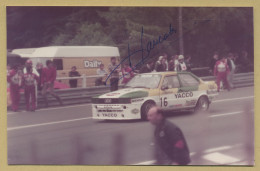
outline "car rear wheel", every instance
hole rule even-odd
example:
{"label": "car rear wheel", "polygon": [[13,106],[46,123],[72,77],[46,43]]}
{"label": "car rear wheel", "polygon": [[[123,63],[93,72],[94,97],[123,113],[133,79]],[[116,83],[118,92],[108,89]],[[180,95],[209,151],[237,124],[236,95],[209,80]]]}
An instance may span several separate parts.
{"label": "car rear wheel", "polygon": [[154,106],[155,104],[155,103],[151,101],[147,101],[149,102],[146,102],[142,105],[141,110],[141,120],[147,120],[147,114],[150,108]]}
{"label": "car rear wheel", "polygon": [[207,111],[209,107],[209,101],[207,97],[205,96],[201,96],[203,97],[200,97],[197,103],[195,108],[195,112],[202,111]]}

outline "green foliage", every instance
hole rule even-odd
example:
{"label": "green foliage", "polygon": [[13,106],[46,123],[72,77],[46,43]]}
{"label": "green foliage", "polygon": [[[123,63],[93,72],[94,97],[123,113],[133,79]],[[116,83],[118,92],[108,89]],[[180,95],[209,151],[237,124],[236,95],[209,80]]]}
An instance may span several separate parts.
{"label": "green foliage", "polygon": [[[7,45],[9,49],[61,45],[86,45],[93,46],[102,45],[119,47],[120,52],[122,59],[128,55],[128,43],[132,51],[140,49],[140,39],[142,26],[144,30],[143,41],[145,48],[147,42],[158,39],[158,37],[169,31],[169,25],[171,24],[173,28],[177,30],[177,34],[175,34],[159,45],[151,52],[150,56],[152,60],[156,60],[161,54],[166,53],[171,56],[179,53],[178,20],[178,7],[7,7]],[[249,53],[250,60],[253,61],[253,8],[193,8],[187,7],[183,9],[183,25],[184,53],[192,56],[192,62],[196,66],[207,66],[208,62],[216,50],[222,55],[232,52],[240,53],[243,49]],[[137,63],[140,59],[140,53],[131,57],[133,63]]]}

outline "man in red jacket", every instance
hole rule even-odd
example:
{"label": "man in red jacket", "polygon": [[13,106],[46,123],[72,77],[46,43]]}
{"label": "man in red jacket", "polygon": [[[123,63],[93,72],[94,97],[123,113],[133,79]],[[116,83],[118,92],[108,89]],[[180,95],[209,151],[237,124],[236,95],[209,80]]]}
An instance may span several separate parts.
{"label": "man in red jacket", "polygon": [[47,60],[46,63],[46,67],[42,69],[41,84],[42,82],[42,94],[45,102],[45,106],[48,107],[47,92],[48,89],[49,91],[49,93],[54,97],[55,97],[60,104],[61,106],[62,104],[62,102],[59,96],[55,93],[54,92],[54,82],[56,79],[56,69],[53,65],[53,62],[51,60]]}

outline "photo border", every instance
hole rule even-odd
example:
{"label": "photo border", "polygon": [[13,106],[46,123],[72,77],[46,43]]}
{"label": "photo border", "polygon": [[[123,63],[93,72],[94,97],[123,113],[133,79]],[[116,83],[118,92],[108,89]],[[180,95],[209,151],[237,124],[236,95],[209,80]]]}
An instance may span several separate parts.
{"label": "photo border", "polygon": [[[67,171],[71,170],[75,171],[88,169],[93,170],[145,170],[150,171],[178,169],[182,171],[191,169],[197,171],[206,170],[210,170],[212,171],[221,169],[222,170],[236,171],[245,170],[260,170],[259,163],[256,162],[259,160],[259,135],[260,135],[259,128],[259,117],[258,113],[260,106],[256,105],[260,100],[258,96],[255,96],[254,106],[255,106],[254,116],[255,122],[255,166],[100,166],[78,165],[8,165],[7,157],[7,130],[6,87],[7,87],[6,80],[6,55],[7,43],[6,20],[6,7],[9,6],[142,6],[151,7],[155,6],[166,7],[176,7],[180,6],[185,7],[253,7],[254,19],[254,87],[259,87],[259,72],[260,68],[259,61],[260,49],[255,46],[259,44],[260,33],[260,8],[259,10],[260,2],[256,0],[220,0],[216,1],[208,0],[159,0],[161,1],[155,0],[75,0],[71,1],[67,0],[46,0],[42,1],[36,0],[0,0],[0,67],[0,106],[0,159],[0,170],[7,171],[13,170],[26,171],[40,171],[44,170]],[[260,90],[255,88],[255,94],[260,95]]]}

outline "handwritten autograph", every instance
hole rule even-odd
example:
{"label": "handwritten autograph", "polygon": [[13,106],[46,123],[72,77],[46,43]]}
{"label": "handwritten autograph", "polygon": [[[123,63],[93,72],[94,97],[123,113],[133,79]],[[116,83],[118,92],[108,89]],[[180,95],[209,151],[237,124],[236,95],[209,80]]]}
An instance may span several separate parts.
{"label": "handwritten autograph", "polygon": [[[151,41],[150,41],[146,44],[146,48],[143,47],[143,38],[144,30],[142,26],[141,34],[140,45],[140,49],[135,51],[131,52],[129,42],[128,45],[128,56],[126,57],[122,60],[121,61],[108,76],[105,81],[105,85],[106,84],[108,79],[109,79],[111,75],[122,63],[128,59],[129,61],[129,65],[132,69],[134,71],[140,64],[144,64],[144,62],[149,56],[151,51],[158,45],[162,43],[166,40],[172,35],[175,33],[177,33],[177,30],[173,28],[171,24],[170,24],[169,28],[169,32],[166,33],[157,37],[159,38]],[[136,65],[132,66],[131,60],[130,57],[137,53],[141,53],[142,54],[141,57],[142,57],[140,61]],[[125,76],[123,76],[118,79],[121,79]],[[146,52],[146,55],[143,54]]]}

